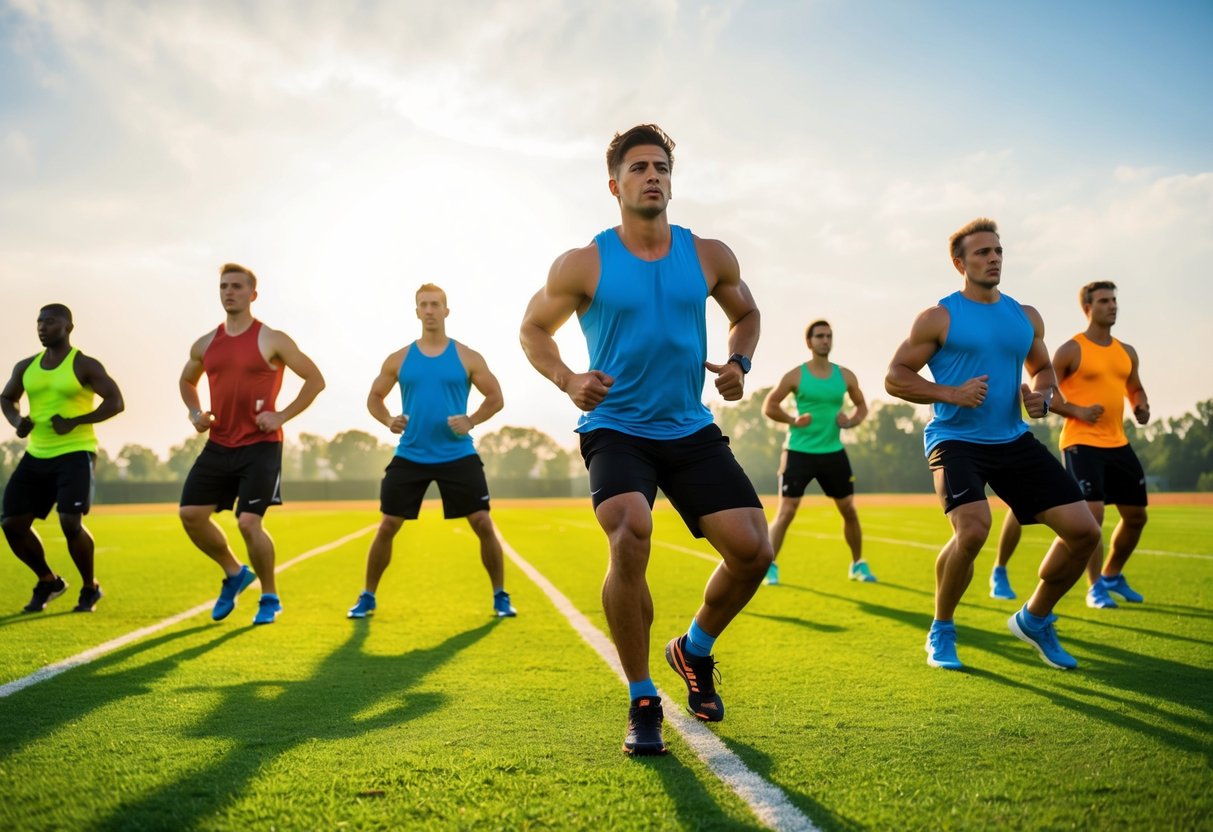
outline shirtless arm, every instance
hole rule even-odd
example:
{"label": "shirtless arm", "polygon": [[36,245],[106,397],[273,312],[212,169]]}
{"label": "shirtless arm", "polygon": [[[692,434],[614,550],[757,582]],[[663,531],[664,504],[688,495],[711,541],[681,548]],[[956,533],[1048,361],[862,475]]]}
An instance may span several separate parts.
{"label": "shirtless arm", "polygon": [[204,372],[202,357],[214,336],[213,332],[198,339],[191,347],[188,359],[179,380],[179,389],[182,400],[187,408],[188,418],[198,433],[208,432],[214,421],[213,413],[202,410],[197,388],[198,383]]}
{"label": "shirtless arm", "polygon": [[846,368],[839,368],[846,385],[847,394],[855,409],[849,416],[840,410],[836,420],[839,427],[845,429],[850,429],[862,423],[868,414],[868,408],[864,397],[853,372]]}
{"label": "shirtless arm", "polygon": [[89,413],[70,418],[62,417],[56,414],[52,419],[52,426],[56,433],[62,435],[68,433],[78,425],[100,423],[124,411],[124,401],[118,386],[108,374],[101,363],[96,359],[77,353],[74,369],[79,382],[101,397],[101,401],[95,409]]}
{"label": "shirtless arm", "polygon": [[35,358],[31,357],[16,364],[9,380],[0,394],[0,409],[6,419],[16,430],[17,438],[25,438],[33,428],[33,422],[29,417],[20,415],[19,403],[24,393],[23,374]]}
{"label": "shirtless arm", "polygon": [[937,305],[919,314],[912,326],[910,335],[897,349],[887,372],[885,386],[887,392],[906,401],[921,404],[945,403],[971,408],[979,406],[986,398],[988,374],[970,379],[958,386],[943,385],[926,380],[918,373],[942,346],[951,319],[946,309]]}
{"label": "shirtless arm", "polygon": [[795,391],[798,385],[801,371],[799,365],[784,375],[779,382],[767,395],[763,404],[763,414],[768,418],[778,423],[793,425],[799,427],[807,426],[811,421],[811,414],[804,414],[793,417],[784,410],[782,404],[788,395]]}
{"label": "shirtless arm", "polygon": [[1134,348],[1122,342],[1122,345],[1130,357],[1131,361],[1130,375],[1126,381],[1126,395],[1133,409],[1134,415],[1139,424],[1144,425],[1148,423],[1150,416],[1150,410],[1147,396],[1139,377],[1139,361],[1138,356]]}
{"label": "shirtless arm", "polygon": [[576,374],[562,361],[554,335],[573,313],[587,305],[590,299],[587,289],[597,274],[598,256],[596,247],[591,245],[584,248],[571,250],[557,258],[551,267],[547,281],[529,302],[520,330],[520,341],[527,358],[535,369],[568,396],[581,411],[590,411],[604,400],[615,379],[597,370]]}
{"label": "shirtless arm", "polygon": [[283,332],[263,327],[262,332],[266,337],[264,353],[268,353],[271,361],[278,360],[303,380],[303,385],[294,400],[284,408],[276,412],[262,411],[255,416],[257,427],[264,432],[272,432],[277,430],[285,423],[305,410],[325,387],[325,382],[319,369],[311,359],[301,351],[292,339]]}
{"label": "shirtless arm", "polygon": [[[723,242],[707,239],[696,239],[697,249],[711,285],[710,293],[729,320],[728,348],[730,355],[738,354],[753,358],[760,336],[760,314],[749,288],[741,279],[738,261],[731,250]],[[738,364],[726,361],[723,365],[705,362],[705,368],[716,375],[715,386],[726,401],[740,401],[744,392],[745,375]]]}
{"label": "shirtless arm", "polygon": [[374,418],[395,434],[402,434],[407,425],[408,419],[407,413],[393,416],[386,405],[386,398],[397,383],[400,369],[409,348],[406,347],[393,353],[386,358],[379,373],[373,382],[367,400],[367,409]]}
{"label": "shirtless arm", "polygon": [[[1060,389],[1056,389],[1053,399],[1050,403],[1050,411],[1056,413],[1064,418],[1079,420],[1091,424],[1096,423],[1105,410],[1099,402],[1086,406],[1073,402],[1069,402],[1060,393]],[[1081,360],[1081,347],[1077,341],[1070,339],[1061,345],[1055,353],[1052,361],[1055,375],[1059,384],[1076,372]]]}
{"label": "shirtless arm", "polygon": [[1029,416],[1033,418],[1042,418],[1048,413],[1050,401],[1057,384],[1057,380],[1044,339],[1045,330],[1043,320],[1035,308],[1024,305],[1023,309],[1034,329],[1033,339],[1023,365],[1032,380],[1032,385],[1021,384],[1021,392],[1023,404]]}
{"label": "shirtless arm", "polygon": [[500,385],[497,379],[489,369],[487,363],[481,354],[457,342],[457,349],[461,360],[468,372],[470,383],[483,395],[483,400],[479,408],[470,415],[459,414],[451,415],[448,419],[448,426],[458,435],[466,435],[474,427],[485,422],[503,408],[504,400]]}

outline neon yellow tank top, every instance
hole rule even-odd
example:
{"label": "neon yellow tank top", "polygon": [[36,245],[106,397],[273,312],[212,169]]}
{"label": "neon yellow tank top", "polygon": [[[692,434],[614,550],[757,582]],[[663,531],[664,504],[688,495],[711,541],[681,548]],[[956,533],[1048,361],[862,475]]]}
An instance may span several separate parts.
{"label": "neon yellow tank top", "polygon": [[35,424],[29,436],[26,452],[37,458],[51,458],[78,451],[97,452],[97,443],[93,424],[79,425],[65,435],[56,434],[51,424],[51,417],[57,414],[69,418],[93,412],[95,395],[92,390],[81,385],[75,374],[74,365],[78,352],[74,347],[56,368],[50,370],[42,369],[41,364],[45,351],[34,357],[22,376],[22,382],[30,403],[30,418]]}

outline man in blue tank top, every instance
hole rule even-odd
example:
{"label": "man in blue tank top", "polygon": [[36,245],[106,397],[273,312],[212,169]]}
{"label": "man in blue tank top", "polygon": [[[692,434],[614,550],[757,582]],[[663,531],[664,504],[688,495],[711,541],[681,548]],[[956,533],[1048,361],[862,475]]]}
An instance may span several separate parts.
{"label": "man in blue tank top", "polygon": [[[1003,251],[995,222],[979,217],[950,237],[952,265],[964,276],[964,288],[921,313],[891,362],[885,384],[888,392],[909,402],[933,405],[933,416],[925,431],[926,452],[938,495],[954,532],[936,560],[935,618],[925,644],[929,666],[955,669],[963,667],[957,656],[954,613],[973,576],[973,564],[990,532],[991,514],[985,493],[986,483],[1006,502],[1021,524],[1044,523],[1058,535],[1039,567],[1040,580],[1030,600],[1007,621],[1012,634],[1034,646],[1048,665],[1067,670],[1078,664],[1061,646],[1055,633],[1053,607],[1082,574],[1090,554],[1100,542],[1100,530],[1073,480],[1044,446],[1034,439],[1021,415],[1021,405],[1033,419],[1046,416],[1057,380],[1044,341],[1044,323],[1035,308],[1022,306],[1000,291]],[[928,381],[918,373],[927,365],[935,381]],[[1021,381],[1024,369],[1032,379],[1031,387]]]}
{"label": "man in blue tank top", "polygon": [[[645,575],[651,547],[652,507],[659,486],[695,537],[705,537],[724,558],[707,584],[703,602],[685,634],[668,642],[665,659],[687,685],[689,711],[704,721],[722,720],[725,708],[714,686],[713,644],[758,588],[772,558],[761,502],[701,399],[706,370],[715,375],[715,386],[725,400],[739,401],[759,333],[759,313],[731,250],[719,241],[699,238],[668,221],[673,143],[656,125],[640,125],[615,136],[607,149],[608,185],[621,210],[621,224],[598,235],[590,245],[566,252],[555,260],[545,285],[531,300],[519,335],[529,361],[583,411],[578,427],[596,516],[610,543],[610,563],[603,587],[603,607],[629,686],[630,711],[623,751],[630,754],[664,754],[661,704],[648,666],[653,605]],[[590,369],[577,374],[563,362],[553,335],[576,312],[589,347]],[[729,319],[729,358],[721,365],[706,361],[706,299],[712,296]]]}
{"label": "man in blue tank top", "polygon": [[[465,517],[479,540],[481,560],[493,588],[493,615],[512,618],[516,613],[504,588],[503,553],[490,516],[489,492],[482,465],[469,434],[473,427],[485,422],[504,407],[500,385],[480,354],[445,335],[445,320],[449,313],[445,291],[427,282],[416,292],[416,314],[422,325],[421,338],[388,356],[372,385],[367,404],[371,416],[401,438],[381,484],[381,521],[368,553],[364,588],[346,617],[362,619],[374,614],[377,607],[376,593],[383,574],[391,562],[393,543],[405,520],[416,520],[430,482],[437,482],[446,519]],[[401,413],[393,415],[384,401],[397,384],[401,393]],[[471,386],[484,397],[479,409],[468,415],[466,411]]]}

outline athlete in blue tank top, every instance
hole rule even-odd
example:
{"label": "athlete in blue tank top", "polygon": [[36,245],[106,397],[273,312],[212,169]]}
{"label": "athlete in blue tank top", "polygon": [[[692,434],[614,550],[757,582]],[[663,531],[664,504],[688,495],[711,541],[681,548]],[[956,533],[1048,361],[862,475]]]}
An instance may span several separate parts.
{"label": "athlete in blue tank top", "polygon": [[[368,552],[364,589],[346,617],[363,618],[373,615],[377,607],[376,593],[381,578],[391,560],[393,543],[405,520],[416,519],[429,484],[437,482],[446,519],[466,517],[479,541],[481,558],[493,588],[493,611],[499,618],[516,615],[504,587],[503,553],[489,513],[489,492],[482,465],[469,434],[472,428],[488,420],[504,406],[500,385],[480,354],[446,335],[444,322],[449,313],[445,291],[433,284],[423,284],[416,293],[416,314],[422,325],[422,337],[386,358],[366,400],[371,416],[401,438],[381,484],[381,523]],[[393,386],[400,387],[402,413],[393,416],[385,402]],[[468,395],[473,386],[484,398],[475,412],[467,414]]]}
{"label": "athlete in blue tank top", "polygon": [[[701,400],[705,371],[714,374],[716,389],[725,400],[740,400],[759,332],[759,314],[732,252],[721,242],[699,238],[668,221],[673,142],[655,125],[641,125],[616,136],[607,150],[608,186],[621,211],[621,225],[598,235],[590,245],[564,253],[553,264],[546,284],[530,302],[519,337],[532,365],[571,399],[583,414],[577,426],[596,515],[610,542],[610,565],[602,591],[605,614],[628,682],[630,705],[623,750],[630,754],[664,754],[661,704],[649,670],[649,631],[653,607],[645,576],[652,527],[651,510],[659,485],[695,536],[706,537],[722,557],[687,633],[668,642],[665,659],[688,686],[688,708],[698,718],[714,722],[724,717],[724,705],[714,686],[712,650],[715,640],[758,588],[772,557],[760,501]],[[576,373],[563,362],[553,335],[573,314],[577,314],[589,348],[590,368]],[[705,306],[710,295],[730,319],[729,359],[720,365],[707,361]]]}
{"label": "athlete in blue tank top", "polygon": [[[925,444],[935,486],[954,532],[936,562],[935,618],[925,644],[929,666],[959,670],[953,614],[972,578],[973,564],[988,535],[992,517],[984,491],[987,484],[1005,500],[1020,522],[1047,524],[1058,536],[1040,566],[1038,586],[1029,601],[1007,622],[1012,633],[1037,649],[1045,663],[1055,668],[1074,668],[1078,662],[1058,644],[1052,609],[1081,575],[1089,556],[1100,540],[1100,531],[1074,483],[1053,455],[1031,436],[1020,414],[1021,405],[1033,419],[1046,416],[1056,380],[1043,339],[1044,325],[1039,313],[1000,292],[1003,250],[995,222],[981,217],[956,231],[949,240],[953,265],[964,278],[964,288],[918,316],[906,341],[897,349],[886,378],[887,391],[905,400],[933,406],[933,417],[925,431]],[[934,382],[918,374],[929,365]],[[1031,386],[1021,381],[1023,369],[1031,376]]]}

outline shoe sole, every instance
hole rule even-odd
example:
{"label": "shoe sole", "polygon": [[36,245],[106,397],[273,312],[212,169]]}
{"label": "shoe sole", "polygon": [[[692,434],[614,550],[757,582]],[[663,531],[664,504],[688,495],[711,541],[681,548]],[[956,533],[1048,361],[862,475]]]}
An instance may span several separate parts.
{"label": "shoe sole", "polygon": [[649,744],[639,745],[630,747],[625,743],[622,747],[623,752],[629,756],[658,756],[665,755],[669,752],[667,748],[663,743],[660,747]]}
{"label": "shoe sole", "polygon": [[347,612],[347,619],[364,619],[374,615],[374,610],[358,613],[351,611]]}
{"label": "shoe sole", "polygon": [[1093,603],[1089,598],[1086,602],[1086,606],[1093,609],[1118,609],[1119,605],[1115,601],[1101,602],[1097,602]]}
{"label": "shoe sole", "polygon": [[998,600],[1016,600],[1017,596],[1013,593],[1008,595],[1004,594],[998,594],[992,590],[989,594],[990,598]]}
{"label": "shoe sole", "polygon": [[1021,627],[1017,619],[1017,614],[1012,616],[1008,620],[1008,628],[1016,637],[1035,648],[1043,661],[1049,666],[1061,670],[1072,670],[1077,666],[1073,667],[1058,664],[1048,658],[1044,651],[1035,640],[1030,637]]}

